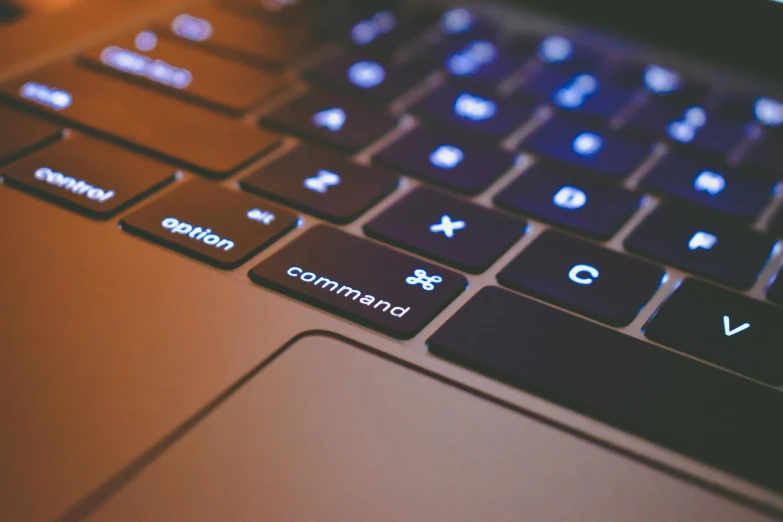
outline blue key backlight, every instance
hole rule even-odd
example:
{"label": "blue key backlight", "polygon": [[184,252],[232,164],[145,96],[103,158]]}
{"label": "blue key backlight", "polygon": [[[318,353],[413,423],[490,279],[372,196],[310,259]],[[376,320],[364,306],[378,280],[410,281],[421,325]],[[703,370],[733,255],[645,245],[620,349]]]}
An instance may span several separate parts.
{"label": "blue key backlight", "polygon": [[117,70],[146,78],[157,83],[179,89],[185,89],[192,81],[192,75],[189,70],[173,66],[161,60],[154,60],[141,54],[115,46],[111,46],[104,49],[100,56],[101,62]]}
{"label": "blue key backlight", "polygon": [[363,46],[371,43],[376,40],[381,36],[390,32],[396,27],[397,23],[396,17],[390,12],[386,11],[382,11],[377,13],[370,18],[359,22],[351,28],[351,39],[355,45]]}
{"label": "blue key backlight", "polygon": [[455,53],[448,58],[446,65],[448,72],[456,76],[465,76],[473,74],[483,66],[493,62],[497,59],[498,53],[498,49],[493,43],[485,41],[474,41],[458,52]]}
{"label": "blue key backlight", "polygon": [[376,87],[385,81],[386,75],[384,68],[378,63],[371,61],[359,61],[350,67],[348,71],[348,77],[350,82],[357,87],[364,89],[370,89]]}
{"label": "blue key backlight", "polygon": [[763,97],[757,100],[754,104],[754,114],[757,120],[763,125],[770,127],[778,127],[783,125],[783,102]]}
{"label": "blue key backlight", "polygon": [[540,58],[545,62],[554,64],[566,62],[573,55],[573,44],[567,38],[560,36],[550,36],[541,42],[538,52]]}
{"label": "blue key backlight", "polygon": [[474,121],[484,121],[493,118],[497,111],[497,106],[494,101],[471,94],[467,93],[461,93],[455,101],[454,110],[456,115],[460,117]]}
{"label": "blue key backlight", "polygon": [[577,155],[586,157],[595,155],[603,148],[603,140],[598,134],[587,132],[585,132],[578,135],[572,142],[572,149]]}
{"label": "blue key backlight", "polygon": [[443,14],[440,21],[440,26],[443,32],[449,34],[461,34],[471,29],[474,24],[474,15],[468,10],[464,8],[456,8],[450,10]]}
{"label": "blue key backlight", "polygon": [[174,33],[183,38],[198,42],[207,40],[211,37],[213,30],[211,23],[207,20],[195,17],[188,14],[181,14],[172,21],[171,28]]}
{"label": "blue key backlight", "polygon": [[72,96],[67,92],[63,90],[51,87],[35,82],[27,82],[21,87],[20,92],[21,96],[27,99],[49,107],[56,110],[62,110],[68,107],[72,104]]}

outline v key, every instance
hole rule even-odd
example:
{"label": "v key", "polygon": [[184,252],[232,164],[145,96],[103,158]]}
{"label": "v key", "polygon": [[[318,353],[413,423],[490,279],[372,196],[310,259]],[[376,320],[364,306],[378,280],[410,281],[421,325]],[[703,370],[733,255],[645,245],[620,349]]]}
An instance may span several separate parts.
{"label": "v key", "polygon": [[745,323],[731,330],[730,323],[730,317],[724,314],[723,318],[723,322],[725,334],[727,337],[731,337],[746,330],[752,326],[748,323]]}

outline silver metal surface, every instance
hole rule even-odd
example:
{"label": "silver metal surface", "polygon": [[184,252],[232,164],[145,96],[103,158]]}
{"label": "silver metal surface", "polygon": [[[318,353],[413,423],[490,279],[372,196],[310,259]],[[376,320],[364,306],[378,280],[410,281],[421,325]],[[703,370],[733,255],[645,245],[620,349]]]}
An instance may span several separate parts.
{"label": "silver metal surface", "polygon": [[[425,340],[484,285],[495,284],[495,274],[549,226],[531,220],[530,233],[481,276],[469,276],[470,288],[411,341],[397,341],[256,286],[247,279],[247,271],[320,220],[305,216],[305,225],[234,271],[222,272],[123,233],[115,220],[99,224],[0,185],[0,427],[0,513],[9,514],[8,520],[50,520],[67,512],[77,519],[120,490],[202,411],[287,341],[306,330],[319,329],[334,332],[461,383],[597,445],[604,446],[655,469],[660,469],[745,504],[783,516],[783,497],[523,392],[428,355]],[[18,59],[0,58],[0,80],[71,53],[116,31],[118,26],[94,23],[100,30]],[[684,277],[683,272],[667,267],[670,278],[624,333],[642,339],[642,326]],[[421,182],[405,177],[396,192],[345,230],[362,236],[361,227]],[[516,166],[473,201],[490,207],[492,196],[528,169],[535,158],[524,156]],[[153,17],[183,3],[139,2],[147,11],[133,18],[116,18],[121,28],[142,27]],[[355,156],[356,161],[366,164],[377,151],[418,124],[414,117],[404,116],[399,128]],[[504,12],[504,19],[519,28],[542,32],[564,27],[532,16],[514,18],[514,12]],[[622,240],[658,202],[650,197],[630,223],[604,246],[622,252]],[[783,252],[776,253],[748,295],[762,299],[765,286],[783,262]],[[282,148],[222,183],[238,191],[238,180],[299,143],[288,137]],[[439,82],[436,74],[392,105],[398,114]],[[754,88],[752,81],[712,69],[696,67],[705,77],[742,88]],[[248,122],[307,88],[299,85],[246,115]],[[513,149],[525,135],[551,115],[543,109],[504,145]],[[648,163],[628,179],[632,186],[641,179]],[[657,56],[666,64],[681,65],[679,57]],[[8,32],[0,31],[0,48],[11,40]],[[193,176],[186,172],[164,193]],[[769,212],[756,225],[763,230]],[[770,208],[782,203],[778,195]]]}

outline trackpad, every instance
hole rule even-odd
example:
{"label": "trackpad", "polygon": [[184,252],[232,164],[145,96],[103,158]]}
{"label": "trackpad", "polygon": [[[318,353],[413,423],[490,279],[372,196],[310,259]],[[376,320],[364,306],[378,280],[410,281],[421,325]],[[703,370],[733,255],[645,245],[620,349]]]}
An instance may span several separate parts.
{"label": "trackpad", "polygon": [[180,520],[249,522],[254,521],[503,521],[712,520],[767,520],[756,513],[706,491],[433,378],[331,337],[310,335],[287,348],[95,512],[90,521]]}

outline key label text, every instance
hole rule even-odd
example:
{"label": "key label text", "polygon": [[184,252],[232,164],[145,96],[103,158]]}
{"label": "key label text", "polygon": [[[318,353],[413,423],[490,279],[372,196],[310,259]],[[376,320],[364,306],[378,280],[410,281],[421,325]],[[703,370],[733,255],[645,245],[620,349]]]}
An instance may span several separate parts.
{"label": "key label text", "polygon": [[452,169],[458,166],[464,159],[464,154],[461,149],[450,145],[442,145],[432,152],[429,159],[432,165],[444,169]]}
{"label": "key label text", "polygon": [[688,247],[691,251],[695,251],[699,249],[710,250],[717,244],[718,238],[714,235],[702,231],[698,231],[693,236],[688,243]]}
{"label": "key label text", "polygon": [[572,142],[572,149],[577,155],[586,157],[593,156],[601,150],[603,146],[603,141],[601,137],[595,133],[585,132],[578,135]]}
{"label": "key label text", "polygon": [[341,179],[338,174],[325,170],[320,170],[315,177],[305,179],[304,186],[309,190],[320,193],[326,193],[330,187],[337,186],[341,183]]}
{"label": "key label text", "polygon": [[50,185],[60,187],[75,194],[82,195],[93,201],[104,203],[114,197],[115,192],[111,190],[106,190],[92,186],[83,180],[77,180],[71,176],[66,176],[59,172],[55,172],[48,168],[43,167],[36,170],[34,174],[35,179],[42,181]]}
{"label": "key label text", "polygon": [[575,283],[581,285],[591,285],[600,275],[599,271],[594,267],[584,264],[578,264],[571,269],[568,275],[569,279]]}
{"label": "key label text", "polygon": [[374,309],[381,309],[381,312],[388,313],[394,317],[402,318],[410,311],[410,307],[405,308],[400,306],[395,306],[391,303],[368,294],[325,277],[321,277],[312,272],[306,271],[302,268],[297,266],[292,266],[286,271],[287,275],[340,296],[351,299]]}
{"label": "key label text", "polygon": [[453,221],[451,217],[447,215],[442,215],[440,223],[432,224],[429,230],[434,233],[443,233],[446,238],[453,238],[455,231],[464,229],[466,226],[466,222],[461,220]]}
{"label": "key label text", "polygon": [[724,177],[717,173],[705,170],[698,175],[694,181],[694,186],[697,191],[706,192],[713,196],[717,195],[725,189],[726,183]]}
{"label": "key label text", "polygon": [[724,332],[727,337],[731,337],[746,330],[752,326],[748,323],[745,323],[731,330],[730,323],[730,317],[724,314],[723,318]]}
{"label": "key label text", "polygon": [[423,269],[416,269],[413,276],[406,278],[406,283],[413,286],[420,285],[426,291],[432,291],[435,289],[435,285],[441,283],[443,280],[441,276],[437,275],[429,276],[427,272]]}
{"label": "key label text", "polygon": [[318,127],[326,128],[332,132],[339,132],[344,126],[347,117],[345,112],[339,108],[333,108],[316,113],[313,117],[313,123]]}
{"label": "key label text", "polygon": [[269,225],[275,221],[276,217],[273,213],[259,209],[253,209],[248,211],[246,215],[248,219],[257,222],[261,223],[265,225]]}
{"label": "key label text", "polygon": [[370,61],[359,61],[351,66],[348,71],[348,77],[351,83],[356,86],[363,89],[371,89],[383,83],[386,77],[386,73],[383,67],[378,63]]}
{"label": "key label text", "polygon": [[27,99],[49,107],[58,111],[65,109],[71,105],[73,100],[71,95],[67,92],[58,88],[54,88],[35,82],[27,82],[21,87],[20,92],[21,96]]}
{"label": "key label text", "polygon": [[587,195],[582,191],[576,188],[569,186],[564,186],[557,192],[553,198],[555,205],[561,208],[569,210],[577,210],[583,207],[587,201]]}
{"label": "key label text", "polygon": [[213,233],[211,229],[206,229],[183,222],[173,217],[168,217],[161,222],[161,226],[165,229],[169,230],[172,234],[181,235],[186,235],[190,238],[204,243],[217,249],[222,249],[227,252],[231,250],[235,245],[233,241],[221,238],[217,235]]}
{"label": "key label text", "polygon": [[455,101],[454,109],[456,116],[478,122],[488,120],[495,116],[497,109],[496,103],[491,100],[487,99],[467,93],[461,93]]}

